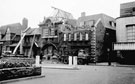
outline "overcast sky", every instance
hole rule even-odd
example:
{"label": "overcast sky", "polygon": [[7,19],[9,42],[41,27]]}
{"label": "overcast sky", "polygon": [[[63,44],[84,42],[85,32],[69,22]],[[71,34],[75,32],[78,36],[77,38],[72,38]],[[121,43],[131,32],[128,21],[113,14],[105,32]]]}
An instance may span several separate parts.
{"label": "overcast sky", "polygon": [[24,17],[28,19],[29,23],[29,27],[34,27],[32,28],[38,27],[39,22],[42,22],[45,15],[47,17],[51,15],[52,15],[53,9],[50,7],[54,6],[55,7],[66,11],[72,13],[73,17],[76,19],[81,16],[81,12],[86,12],[86,15],[91,15],[95,14],[102,13],[106,14],[115,18],[120,16],[120,4],[123,3],[134,1],[135,0],[0,0],[0,26],[10,24],[19,22],[21,23],[23,22],[21,22]]}

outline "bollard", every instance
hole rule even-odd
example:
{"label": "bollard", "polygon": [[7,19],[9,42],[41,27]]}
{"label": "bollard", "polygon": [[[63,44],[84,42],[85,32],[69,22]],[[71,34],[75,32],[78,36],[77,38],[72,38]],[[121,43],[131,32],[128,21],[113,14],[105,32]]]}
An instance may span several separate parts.
{"label": "bollard", "polygon": [[69,60],[68,58],[69,62],[70,67],[72,64],[72,56],[69,56]]}
{"label": "bollard", "polygon": [[77,56],[74,56],[73,59],[73,65],[76,66],[77,64]]}
{"label": "bollard", "polygon": [[40,56],[38,54],[36,57],[36,66],[39,66],[40,64]]}

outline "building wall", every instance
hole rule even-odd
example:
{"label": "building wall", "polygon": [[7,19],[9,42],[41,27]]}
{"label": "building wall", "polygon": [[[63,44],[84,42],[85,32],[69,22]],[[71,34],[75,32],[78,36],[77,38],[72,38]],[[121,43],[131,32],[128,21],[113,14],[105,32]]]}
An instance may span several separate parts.
{"label": "building wall", "polygon": [[105,51],[103,49],[103,45],[104,47],[103,42],[104,44],[105,31],[106,30],[102,23],[100,21],[98,25],[97,24],[96,33],[96,54],[98,57],[102,55]]}
{"label": "building wall", "polygon": [[117,18],[116,21],[116,25],[117,23],[116,28],[116,34],[117,42],[127,42],[127,36],[126,29],[126,25],[135,24],[135,16],[131,16],[133,17],[125,17]]}
{"label": "building wall", "polygon": [[56,24],[55,27],[50,19],[47,19],[43,22],[46,22],[39,25],[39,26],[41,29],[42,30],[41,33],[40,46],[42,54],[48,58],[52,57],[54,54],[57,48],[58,44],[58,29]]}
{"label": "building wall", "polygon": [[[36,42],[38,46],[34,45],[36,44],[32,42],[33,40],[34,35],[26,35],[24,39],[23,46],[23,53],[25,56],[29,56],[30,55],[30,57],[34,57],[39,54],[40,48],[39,50],[41,43],[41,35],[35,35],[34,42]],[[30,50],[30,49],[32,45],[32,49],[30,54]]]}
{"label": "building wall", "polygon": [[135,2],[128,2],[130,3],[126,3],[120,4],[120,15],[121,17],[126,16],[131,16],[135,15]]}

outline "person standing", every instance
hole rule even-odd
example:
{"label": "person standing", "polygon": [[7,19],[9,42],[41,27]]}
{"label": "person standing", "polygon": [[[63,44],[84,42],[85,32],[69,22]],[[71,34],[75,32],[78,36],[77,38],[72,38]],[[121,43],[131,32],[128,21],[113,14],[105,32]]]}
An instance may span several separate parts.
{"label": "person standing", "polygon": [[43,56],[43,52],[41,50],[40,57],[40,65],[42,62]]}
{"label": "person standing", "polygon": [[109,48],[108,47],[107,52],[108,64],[108,66],[111,66],[111,52]]}

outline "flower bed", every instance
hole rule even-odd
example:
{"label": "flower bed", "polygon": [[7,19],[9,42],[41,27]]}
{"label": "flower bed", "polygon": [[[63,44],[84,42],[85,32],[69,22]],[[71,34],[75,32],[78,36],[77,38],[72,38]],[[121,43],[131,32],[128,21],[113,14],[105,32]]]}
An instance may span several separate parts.
{"label": "flower bed", "polygon": [[30,64],[31,67],[34,63],[35,65],[35,59],[31,58],[27,58],[17,57],[5,57],[1,59],[0,60],[0,65],[2,61],[3,62],[14,63],[21,63]]}
{"label": "flower bed", "polygon": [[10,68],[21,67],[30,67],[31,65],[27,62],[16,62],[4,61],[5,62],[1,62],[0,65],[0,69],[6,68]]}
{"label": "flower bed", "polygon": [[41,67],[18,67],[16,68],[12,68],[0,69],[0,81],[10,79],[19,78],[31,76],[41,75]]}
{"label": "flower bed", "polygon": [[0,81],[10,79],[24,77],[32,76],[41,75],[41,67],[37,67],[33,66],[34,62],[34,59],[30,58],[26,58],[12,57],[10,57],[6,58],[8,57],[0,59]]}

